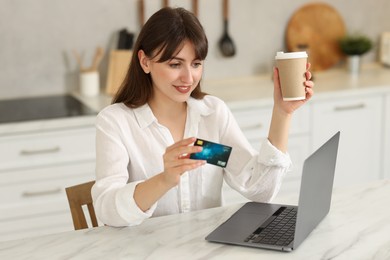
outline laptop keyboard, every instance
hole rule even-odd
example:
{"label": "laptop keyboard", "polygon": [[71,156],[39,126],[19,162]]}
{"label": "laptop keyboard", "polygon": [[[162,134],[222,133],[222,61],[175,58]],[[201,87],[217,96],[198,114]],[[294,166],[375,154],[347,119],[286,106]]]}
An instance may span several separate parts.
{"label": "laptop keyboard", "polygon": [[294,239],[297,210],[296,208],[285,207],[281,207],[265,222],[250,235],[245,239],[245,242],[265,244],[281,246],[286,246],[290,244]]}

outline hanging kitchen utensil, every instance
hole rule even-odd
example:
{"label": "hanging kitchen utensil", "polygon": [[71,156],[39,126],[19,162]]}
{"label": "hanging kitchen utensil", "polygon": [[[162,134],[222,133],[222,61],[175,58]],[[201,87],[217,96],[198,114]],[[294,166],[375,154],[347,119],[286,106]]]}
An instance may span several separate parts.
{"label": "hanging kitchen utensil", "polygon": [[142,28],[145,22],[145,9],[144,0],[139,0],[138,13],[139,18],[140,28]]}
{"label": "hanging kitchen utensil", "polygon": [[223,56],[228,57],[234,56],[236,51],[235,46],[233,41],[230,37],[228,33],[229,8],[229,4],[228,0],[223,0],[223,16],[224,30],[223,35],[219,42],[219,46]]}
{"label": "hanging kitchen utensil", "polygon": [[198,0],[192,0],[192,8],[194,15],[198,17]]}

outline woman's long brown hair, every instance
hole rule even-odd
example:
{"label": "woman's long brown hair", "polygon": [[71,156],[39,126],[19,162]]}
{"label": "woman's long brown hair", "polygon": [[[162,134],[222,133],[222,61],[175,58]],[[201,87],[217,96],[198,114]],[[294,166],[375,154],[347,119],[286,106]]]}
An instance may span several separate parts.
{"label": "woman's long brown hair", "polygon": [[[153,88],[151,76],[143,71],[138,56],[138,51],[142,50],[150,59],[162,54],[157,62],[164,62],[171,59],[183,46],[184,40],[189,40],[193,45],[195,49],[196,59],[205,60],[208,50],[208,41],[203,28],[199,21],[194,14],[182,8],[173,8],[167,7],[161,9],[151,16],[142,29],[134,46],[129,68],[123,83],[114,97],[112,103],[118,103],[122,102],[128,106],[134,108],[139,107],[147,103],[150,99],[153,92]],[[206,94],[201,91],[200,81],[191,94],[191,96],[197,99],[203,98]]]}

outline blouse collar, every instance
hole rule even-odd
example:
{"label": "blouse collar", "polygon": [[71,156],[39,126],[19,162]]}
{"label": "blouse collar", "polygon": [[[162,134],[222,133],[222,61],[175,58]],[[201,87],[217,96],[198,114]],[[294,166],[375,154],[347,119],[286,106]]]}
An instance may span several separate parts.
{"label": "blouse collar", "polygon": [[[196,99],[190,96],[187,102],[187,115],[195,121],[199,121],[202,116],[207,116],[213,113],[214,109],[206,104],[202,99]],[[143,106],[133,109],[136,118],[139,125],[141,129],[145,128],[152,124],[153,122],[157,122],[157,120],[148,104],[144,104]]]}

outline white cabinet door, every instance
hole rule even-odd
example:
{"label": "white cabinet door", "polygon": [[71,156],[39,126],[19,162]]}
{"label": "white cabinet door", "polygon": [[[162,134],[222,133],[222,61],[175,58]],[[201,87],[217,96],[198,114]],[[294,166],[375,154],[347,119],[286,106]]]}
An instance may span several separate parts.
{"label": "white cabinet door", "polygon": [[262,138],[267,138],[272,114],[272,106],[258,106],[256,107],[243,107],[242,109],[238,109],[232,110],[232,112],[238,124],[245,135],[249,141],[255,149],[259,149]]}
{"label": "white cabinet door", "polygon": [[316,102],[312,104],[313,136],[313,151],[319,147],[337,131],[341,131],[340,142],[337,161],[335,179],[335,186],[345,185],[364,182],[379,179],[381,178],[381,139],[383,99],[380,95],[375,96],[364,96],[356,98],[330,99],[326,101]]}
{"label": "white cabinet door", "polygon": [[384,144],[384,151],[382,159],[383,161],[383,172],[384,178],[390,178],[390,94],[387,94],[385,101],[385,111],[384,109],[385,117],[385,125],[383,134]]}
{"label": "white cabinet door", "polygon": [[53,164],[60,164],[83,160],[90,160],[95,158],[95,129],[92,125],[85,127],[80,127],[76,128],[62,129],[55,131],[47,131],[27,133],[1,136],[0,141],[0,172],[16,169],[38,167]]}
{"label": "white cabinet door", "polygon": [[70,164],[52,166],[27,169],[16,171],[0,172],[0,241],[15,239],[73,230],[73,225],[68,202],[65,190],[66,187],[75,185],[95,179],[94,168],[95,170],[95,164],[94,160],[80,162],[74,162]]}
{"label": "white cabinet door", "polygon": [[66,187],[95,179],[95,128],[91,125],[75,127],[63,128],[47,131],[34,131],[15,134],[0,135],[0,241],[41,235],[56,232],[73,230],[73,227],[65,190]]}

